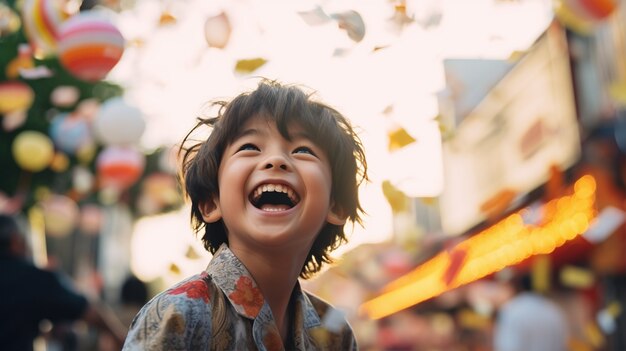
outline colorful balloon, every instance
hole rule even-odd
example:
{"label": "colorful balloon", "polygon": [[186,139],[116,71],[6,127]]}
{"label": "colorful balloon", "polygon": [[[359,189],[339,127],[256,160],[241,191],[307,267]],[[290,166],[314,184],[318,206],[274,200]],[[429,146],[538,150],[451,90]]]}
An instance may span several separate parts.
{"label": "colorful balloon", "polygon": [[137,108],[128,104],[122,97],[116,97],[107,100],[102,104],[93,123],[94,132],[97,138],[105,145],[127,145],[135,143],[139,140],[145,129],[145,122],[143,118],[143,113]]}
{"label": "colorful balloon", "polygon": [[65,1],[61,0],[25,0],[23,4],[22,11],[23,22],[26,35],[34,49],[35,55],[41,57],[50,56],[56,53],[59,36],[59,29],[62,23],[69,17],[64,8]]}
{"label": "colorful balloon", "polygon": [[145,156],[135,149],[127,147],[109,146],[100,152],[96,160],[96,167],[99,184],[101,188],[114,188],[120,190],[126,189],[135,183],[142,175],[145,165]]}
{"label": "colorful balloon", "polygon": [[16,162],[22,169],[33,172],[38,172],[49,166],[54,156],[54,149],[52,141],[43,133],[35,131],[24,131],[17,136],[13,142],[12,147],[12,153]]}
{"label": "colorful balloon", "polygon": [[51,120],[50,127],[50,136],[57,148],[69,154],[73,154],[81,147],[93,142],[93,138],[91,134],[91,128],[88,122],[79,116],[67,113],[63,113],[56,116]]}
{"label": "colorful balloon", "polygon": [[92,82],[103,79],[118,62],[123,54],[125,41],[119,30],[109,20],[94,12],[87,11],[79,13],[63,23],[60,29],[59,38],[59,58],[61,63],[66,70],[79,79]]}
{"label": "colorful balloon", "polygon": [[5,114],[29,109],[33,103],[34,97],[34,92],[28,84],[20,81],[7,81],[3,82],[0,82],[0,114]]}

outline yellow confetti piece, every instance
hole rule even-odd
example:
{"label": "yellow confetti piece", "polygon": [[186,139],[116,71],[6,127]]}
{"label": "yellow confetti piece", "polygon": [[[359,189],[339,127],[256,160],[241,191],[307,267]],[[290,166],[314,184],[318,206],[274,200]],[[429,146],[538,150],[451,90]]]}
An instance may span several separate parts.
{"label": "yellow confetti piece", "polygon": [[404,147],[416,141],[404,128],[399,127],[388,134],[388,150],[393,151]]}
{"label": "yellow confetti piece", "polygon": [[409,201],[408,197],[401,191],[392,185],[390,181],[386,180],[382,183],[383,194],[389,203],[391,207],[393,212],[403,212],[408,209]]}
{"label": "yellow confetti piece", "polygon": [[268,61],[262,58],[254,58],[252,59],[246,59],[238,60],[235,67],[235,71],[241,73],[248,74],[253,72],[262,66]]}
{"label": "yellow confetti piece", "polygon": [[164,26],[176,24],[177,20],[175,16],[174,16],[168,11],[164,11],[161,15],[159,19],[159,26]]}

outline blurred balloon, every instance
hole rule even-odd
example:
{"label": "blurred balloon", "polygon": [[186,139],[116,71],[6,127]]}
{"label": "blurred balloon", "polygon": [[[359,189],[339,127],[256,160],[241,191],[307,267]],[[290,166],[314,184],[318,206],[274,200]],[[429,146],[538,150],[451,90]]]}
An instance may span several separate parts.
{"label": "blurred balloon", "polygon": [[89,98],[79,102],[74,112],[76,114],[89,121],[93,121],[95,118],[100,108],[100,103],[97,99],[93,98]]}
{"label": "blurred balloon", "polygon": [[61,26],[59,36],[59,59],[64,68],[77,78],[91,82],[103,79],[118,62],[123,54],[125,42],[121,33],[114,25],[105,18],[97,13],[89,11],[79,13],[68,20]]}
{"label": "blurred balloon", "polygon": [[79,216],[79,208],[75,201],[65,195],[52,195],[44,200],[41,205],[43,212],[45,224],[45,230],[46,234],[55,237],[64,237],[70,234],[76,226]]}
{"label": "blurred balloon", "polygon": [[63,8],[65,1],[61,0],[24,0],[22,10],[23,23],[26,35],[34,50],[35,56],[40,57],[52,56],[56,53],[59,36],[59,28],[64,21],[69,17]]}
{"label": "blurred balloon", "polygon": [[86,193],[93,189],[94,181],[94,176],[90,170],[83,166],[75,166],[72,171],[72,179],[73,189],[77,192],[81,194]]}
{"label": "blurred balloon", "polygon": [[130,147],[108,146],[97,156],[96,162],[96,166],[99,184],[101,188],[114,188],[120,190],[126,189],[135,183],[142,175],[145,165],[145,156],[135,149]]}
{"label": "blurred balloon", "polygon": [[54,154],[54,149],[53,144],[47,135],[36,131],[24,131],[17,136],[13,142],[12,147],[13,156],[16,162],[22,169],[33,172],[38,172],[49,166],[52,161]]}
{"label": "blurred balloon", "polygon": [[19,30],[21,23],[19,16],[17,14],[10,6],[3,2],[0,2],[0,38],[6,37],[13,34]]}
{"label": "blurred balloon", "polygon": [[53,157],[49,167],[53,171],[58,173],[66,171],[69,166],[70,162],[69,158],[68,157],[65,153],[61,152],[56,152]]}
{"label": "blurred balloon", "polygon": [[51,92],[50,99],[53,105],[59,107],[69,107],[75,104],[78,100],[80,96],[80,92],[77,87],[72,86],[68,86],[62,85],[63,86],[58,86]]}
{"label": "blurred balloon", "polygon": [[93,126],[96,137],[105,145],[126,145],[135,143],[139,140],[145,129],[145,123],[142,112],[137,108],[128,104],[122,97],[115,97],[105,101],[100,108],[93,123]]}
{"label": "blurred balloon", "polygon": [[209,17],[205,22],[204,28],[205,38],[209,46],[210,47],[214,47],[222,49],[227,45],[232,31],[230,21],[228,17],[225,12],[221,12],[221,13],[215,16]]}
{"label": "blurred balloon", "polygon": [[19,81],[7,81],[3,82],[0,82],[0,114],[12,113],[12,112],[29,110],[34,100],[34,93],[31,87],[26,83]]}
{"label": "blurred balloon", "polygon": [[67,113],[62,113],[52,118],[50,125],[50,136],[57,148],[69,154],[74,154],[81,147],[93,142],[93,138],[91,134],[91,128],[88,122],[79,116]]}

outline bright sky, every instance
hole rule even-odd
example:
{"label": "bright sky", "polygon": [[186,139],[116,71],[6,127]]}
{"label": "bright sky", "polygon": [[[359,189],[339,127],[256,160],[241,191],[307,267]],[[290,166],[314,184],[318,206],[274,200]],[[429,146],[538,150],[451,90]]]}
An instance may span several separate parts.
{"label": "bright sky", "polygon": [[[253,74],[278,79],[284,82],[304,84],[318,91],[318,96],[344,113],[361,129],[373,182],[360,192],[368,214],[364,229],[357,228],[343,252],[362,243],[388,240],[392,234],[391,211],[381,192],[380,182],[402,175],[407,178],[406,191],[415,196],[437,196],[443,185],[439,126],[433,119],[438,113],[436,93],[444,88],[443,58],[506,58],[515,50],[525,50],[545,28],[552,16],[550,0],[407,0],[407,13],[417,20],[400,31],[394,30],[389,21],[394,11],[391,1],[326,0],[314,1],[267,0],[175,1],[136,0],[136,5],[117,16],[117,24],[127,40],[141,39],[144,44],[139,47],[129,47],[109,78],[125,86],[127,99],[145,112],[147,127],[141,143],[148,149],[179,142],[192,125],[203,104],[215,98],[228,98],[254,86],[255,80],[233,72],[236,60],[262,57],[269,61]],[[136,225],[133,242],[138,245],[149,238],[151,250],[133,251],[134,268],[146,271],[138,273],[149,278],[170,262],[180,260],[180,256],[166,257],[171,248],[180,246],[188,225],[188,211],[142,220]],[[298,12],[312,9],[318,5],[328,14],[352,10],[359,12],[365,24],[365,36],[360,43],[352,42],[334,20],[319,26],[307,25]],[[233,32],[227,47],[222,50],[208,47],[204,35],[204,21],[224,10],[230,18]],[[390,156],[387,150],[387,136],[390,120],[402,126],[419,142],[402,155]],[[165,9],[177,18],[176,24],[158,27],[158,20]],[[439,25],[426,28],[423,23],[435,19],[441,14]],[[382,114],[387,106],[394,106],[391,115]],[[344,55],[334,55],[337,49],[343,50]],[[375,52],[374,47],[388,46]],[[155,231],[161,238],[154,241]]]}

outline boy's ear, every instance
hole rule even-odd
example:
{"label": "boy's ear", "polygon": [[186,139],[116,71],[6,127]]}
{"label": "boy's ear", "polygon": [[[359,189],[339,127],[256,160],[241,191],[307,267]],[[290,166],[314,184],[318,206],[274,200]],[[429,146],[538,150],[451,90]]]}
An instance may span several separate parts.
{"label": "boy's ear", "polygon": [[213,199],[209,200],[203,202],[198,205],[199,211],[201,212],[203,219],[206,223],[212,223],[216,222],[222,218],[221,210],[217,202]]}
{"label": "boy's ear", "polygon": [[333,203],[327,215],[327,222],[333,225],[337,225],[340,226],[345,224],[348,216],[344,213],[343,209],[338,206],[334,203]]}

